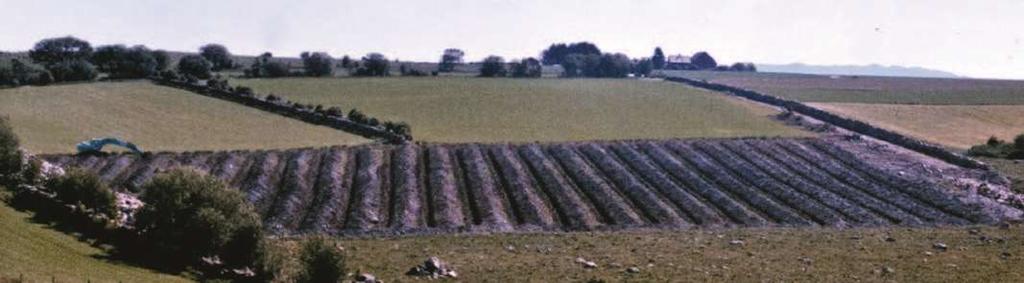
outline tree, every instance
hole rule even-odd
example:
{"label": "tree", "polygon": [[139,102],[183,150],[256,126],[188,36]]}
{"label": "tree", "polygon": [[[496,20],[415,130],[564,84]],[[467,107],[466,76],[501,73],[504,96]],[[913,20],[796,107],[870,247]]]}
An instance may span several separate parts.
{"label": "tree", "polygon": [[502,57],[493,55],[487,57],[483,60],[479,75],[481,77],[502,77],[506,75],[506,68],[504,59]]}
{"label": "tree", "polygon": [[238,190],[229,188],[219,179],[193,170],[183,169],[175,169],[156,176],[143,186],[141,199],[145,204],[137,214],[136,227],[146,243],[152,245],[152,252],[160,258],[183,266],[197,262],[202,257],[219,256],[229,267],[248,266],[253,262],[239,262],[234,260],[255,258],[261,249],[261,219],[253,207]]}
{"label": "tree", "polygon": [[91,57],[93,50],[89,42],[74,37],[69,36],[65,37],[45,39],[35,44],[34,48],[29,51],[29,57],[34,61],[41,64],[46,65],[54,64],[67,61],[87,60]]}
{"label": "tree", "polygon": [[362,58],[362,63],[354,75],[359,76],[390,76],[390,63],[386,57],[379,53],[370,53]]}
{"label": "tree", "polygon": [[211,63],[212,63],[211,71],[218,71],[233,68],[233,64],[232,55],[225,46],[218,44],[208,44],[200,47],[200,55]]}
{"label": "tree", "polygon": [[170,57],[168,52],[163,50],[154,50],[151,54],[155,60],[157,64],[156,68],[158,72],[159,71],[167,70],[170,64]]}
{"label": "tree", "polygon": [[632,62],[627,56],[621,53],[610,54],[609,52],[605,54],[601,55],[600,61],[598,65],[598,73],[595,77],[601,77],[618,78],[627,77],[631,70]]}
{"label": "tree", "polygon": [[65,174],[55,178],[48,180],[46,187],[54,191],[57,200],[66,205],[79,205],[89,209],[93,212],[103,215],[109,219],[116,219],[119,212],[115,194],[100,178],[98,174],[75,168],[73,168]]}
{"label": "tree", "polygon": [[601,53],[600,49],[595,44],[588,42],[579,42],[566,45],[565,43],[552,44],[549,48],[542,52],[542,56],[541,60],[545,66],[546,65],[562,64],[566,57],[573,54],[588,55],[600,55]]}
{"label": "tree", "polygon": [[349,69],[352,65],[353,61],[352,60],[348,55],[345,55],[341,58],[340,63],[342,68]]}
{"label": "tree", "polygon": [[304,69],[307,76],[321,77],[322,76],[329,76],[333,74],[334,68],[333,58],[326,53],[320,52],[303,52],[300,56],[303,62]]}
{"label": "tree", "polygon": [[14,132],[13,128],[10,124],[10,119],[5,116],[0,116],[0,185],[4,185],[9,181],[14,178],[15,174],[21,171],[22,160],[22,156],[19,150],[19,139]]}
{"label": "tree", "polygon": [[465,54],[462,50],[454,48],[448,48],[450,49],[445,49],[442,56],[438,67],[438,71],[443,72],[451,72],[455,70],[456,65],[463,63],[463,58]]}
{"label": "tree", "polygon": [[595,77],[599,76],[598,66],[602,56],[598,54],[571,54],[565,57],[564,61],[562,62],[563,72],[562,77]]}
{"label": "tree", "polygon": [[654,68],[653,60],[649,58],[642,58],[634,63],[633,69],[633,73],[637,76],[641,76],[645,77],[650,75],[651,72]]}
{"label": "tree", "polygon": [[27,85],[46,85],[53,82],[53,78],[49,71],[41,66],[23,61],[18,59],[10,59],[8,62],[0,61],[0,85],[16,86]]}
{"label": "tree", "polygon": [[705,70],[712,69],[717,67],[717,63],[713,57],[706,52],[701,51],[694,54],[691,58],[691,63],[695,65],[698,70]]}
{"label": "tree", "polygon": [[542,67],[539,60],[532,58],[527,58],[517,62],[513,63],[511,69],[511,73],[512,77],[517,77],[536,78],[541,77],[542,73]]}
{"label": "tree", "polygon": [[651,58],[651,61],[653,69],[661,70],[665,67],[666,59],[665,55],[660,47],[656,47],[654,54]]}
{"label": "tree", "polygon": [[92,55],[90,60],[100,71],[110,73],[118,67],[117,65],[124,55],[124,54],[128,52],[128,48],[124,45],[119,44],[115,45],[106,45],[97,47]]}
{"label": "tree", "polygon": [[183,75],[188,75],[200,79],[209,79],[211,76],[212,63],[204,58],[203,56],[195,55],[187,55],[179,60],[177,68],[179,73]]}

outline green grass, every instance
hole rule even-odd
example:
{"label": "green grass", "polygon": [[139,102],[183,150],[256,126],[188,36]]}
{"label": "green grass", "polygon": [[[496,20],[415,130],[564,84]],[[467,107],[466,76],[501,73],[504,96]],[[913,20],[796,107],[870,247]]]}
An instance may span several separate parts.
{"label": "green grass", "polygon": [[[406,237],[402,238],[338,240],[347,255],[349,270],[371,273],[386,281],[414,281],[403,273],[432,255],[453,264],[463,282],[578,282],[596,278],[610,282],[632,281],[641,282],[790,282],[794,281],[815,282],[891,281],[902,282],[1022,282],[1024,274],[1024,228],[1017,225],[1010,228],[977,227],[978,233],[971,233],[968,228],[866,228],[844,229],[800,228],[761,228],[667,232],[638,232]],[[597,263],[597,269],[586,269],[574,262],[578,256]],[[941,251],[932,247],[936,243],[948,244],[948,250]],[[635,266],[642,270],[636,274],[625,273],[626,269]],[[288,242],[289,249],[296,250],[296,242]],[[743,244],[729,244],[734,240],[742,240]],[[884,272],[888,266],[893,273]]]}
{"label": "green grass", "polygon": [[189,282],[190,280],[177,276],[159,273],[154,271],[104,259],[108,255],[105,250],[80,241],[75,237],[52,229],[45,225],[33,222],[29,213],[17,211],[0,201],[0,280],[24,278],[29,282],[49,282],[54,279],[59,282]]}
{"label": "green grass", "polygon": [[1024,81],[969,79],[909,78],[892,77],[831,76],[768,73],[704,72],[688,71],[665,71],[666,76],[679,76],[746,88],[790,99],[807,102],[843,103],[903,104],[949,105],[1024,105]]}
{"label": "green grass", "polygon": [[23,146],[34,152],[51,153],[73,152],[77,142],[97,137],[115,136],[129,140],[148,150],[172,150],[176,151],[234,149],[279,148],[364,143],[366,139],[326,127],[314,126],[303,122],[225,101],[210,98],[171,88],[158,86],[144,81],[128,82],[76,84],[41,87],[26,87],[0,90],[0,115],[9,116]]}
{"label": "green grass", "polygon": [[338,78],[330,79],[302,78],[234,80],[232,84],[252,87],[262,95],[273,93],[297,102],[349,108],[355,107],[371,116],[410,123],[416,140],[436,142],[513,142],[603,140],[708,137],[769,136],[797,136],[806,134],[798,129],[787,127],[768,118],[777,110],[721,95],[667,82],[618,79],[499,79],[447,77],[421,78]]}

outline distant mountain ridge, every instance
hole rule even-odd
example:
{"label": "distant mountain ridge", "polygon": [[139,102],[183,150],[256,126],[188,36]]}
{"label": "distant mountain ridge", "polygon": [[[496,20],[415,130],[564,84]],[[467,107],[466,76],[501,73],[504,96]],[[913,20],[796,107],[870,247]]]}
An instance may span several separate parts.
{"label": "distant mountain ridge", "polygon": [[874,76],[913,77],[946,78],[961,78],[961,76],[946,71],[916,67],[892,66],[884,66],[876,64],[866,65],[811,65],[799,63],[793,63],[791,64],[756,64],[758,71],[766,72],[789,73],[811,74],[822,75],[851,75]]}

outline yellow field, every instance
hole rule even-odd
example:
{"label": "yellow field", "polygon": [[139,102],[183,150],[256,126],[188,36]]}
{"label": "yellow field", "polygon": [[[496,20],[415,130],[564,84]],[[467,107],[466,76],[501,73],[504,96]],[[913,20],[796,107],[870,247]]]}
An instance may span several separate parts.
{"label": "yellow field", "polygon": [[1012,140],[1014,136],[1024,133],[1024,106],[1020,105],[917,105],[838,103],[808,103],[815,107],[844,116],[855,118],[875,125],[953,148],[964,149],[984,142],[993,135],[1005,140]]}
{"label": "yellow field", "polygon": [[76,143],[93,138],[111,136],[124,138],[137,144],[147,150],[170,150],[179,151],[233,149],[279,148],[365,143],[366,139],[326,127],[314,126],[303,122],[233,103],[206,97],[171,88],[158,86],[142,81],[130,82],[77,84],[42,87],[28,87],[0,90],[0,115],[9,116],[23,146],[33,152],[52,153],[74,152]]}

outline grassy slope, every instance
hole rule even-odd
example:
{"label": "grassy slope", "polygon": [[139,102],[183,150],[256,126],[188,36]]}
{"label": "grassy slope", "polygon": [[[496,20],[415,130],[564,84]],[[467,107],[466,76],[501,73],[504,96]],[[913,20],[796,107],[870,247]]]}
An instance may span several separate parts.
{"label": "grassy slope", "polygon": [[1005,140],[1012,140],[1015,136],[1024,132],[1024,106],[1014,105],[916,105],[837,103],[812,103],[810,104],[821,109],[860,120],[926,140],[954,148],[965,150],[971,146],[983,143],[993,135]]}
{"label": "grassy slope", "polygon": [[189,282],[185,278],[159,273],[153,271],[103,259],[106,254],[103,250],[81,241],[72,236],[48,228],[44,225],[32,222],[30,214],[17,211],[0,202],[0,282],[4,278],[16,279],[22,276],[31,282],[47,282],[55,278],[57,282]]}
{"label": "grassy slope", "polygon": [[28,87],[0,90],[0,115],[10,116],[16,131],[28,149],[37,152],[72,152],[77,142],[97,137],[114,136],[125,138],[149,150],[195,150],[277,148],[362,143],[366,139],[328,128],[310,125],[302,122],[224,101],[200,96],[183,91],[154,85],[148,82],[131,82],[78,84],[43,87]]}
{"label": "grassy slope", "polygon": [[[476,236],[436,236],[384,239],[339,240],[348,255],[350,271],[370,272],[387,281],[406,281],[412,279],[403,273],[430,256],[437,256],[453,264],[458,272],[460,281],[471,282],[492,281],[577,282],[590,279],[603,279],[609,282],[629,281],[684,282],[721,281],[732,282],[785,282],[796,281],[837,282],[866,281],[933,282],[1022,282],[1024,275],[1024,227],[1015,226],[1008,229],[981,226],[978,234],[969,233],[968,228],[869,228],[847,229],[793,228],[706,230],[673,232],[586,233]],[[595,270],[585,269],[574,261],[579,256],[599,264]],[[638,274],[627,274],[624,269],[637,265],[642,271]],[[945,252],[932,248],[935,243],[946,243],[949,248]],[[734,240],[744,241],[742,245],[729,244]],[[893,268],[893,273],[884,272],[886,267]],[[885,241],[890,235],[895,241]]]}
{"label": "grassy slope", "polygon": [[298,102],[357,108],[372,116],[411,123],[416,140],[440,142],[513,142],[696,137],[775,136],[803,135],[799,130],[784,126],[767,118],[774,110],[731,98],[670,83],[632,80],[562,79],[492,79],[445,77],[441,78],[373,78],[317,79],[306,78],[238,80],[232,83],[252,87],[262,94],[275,93]]}

